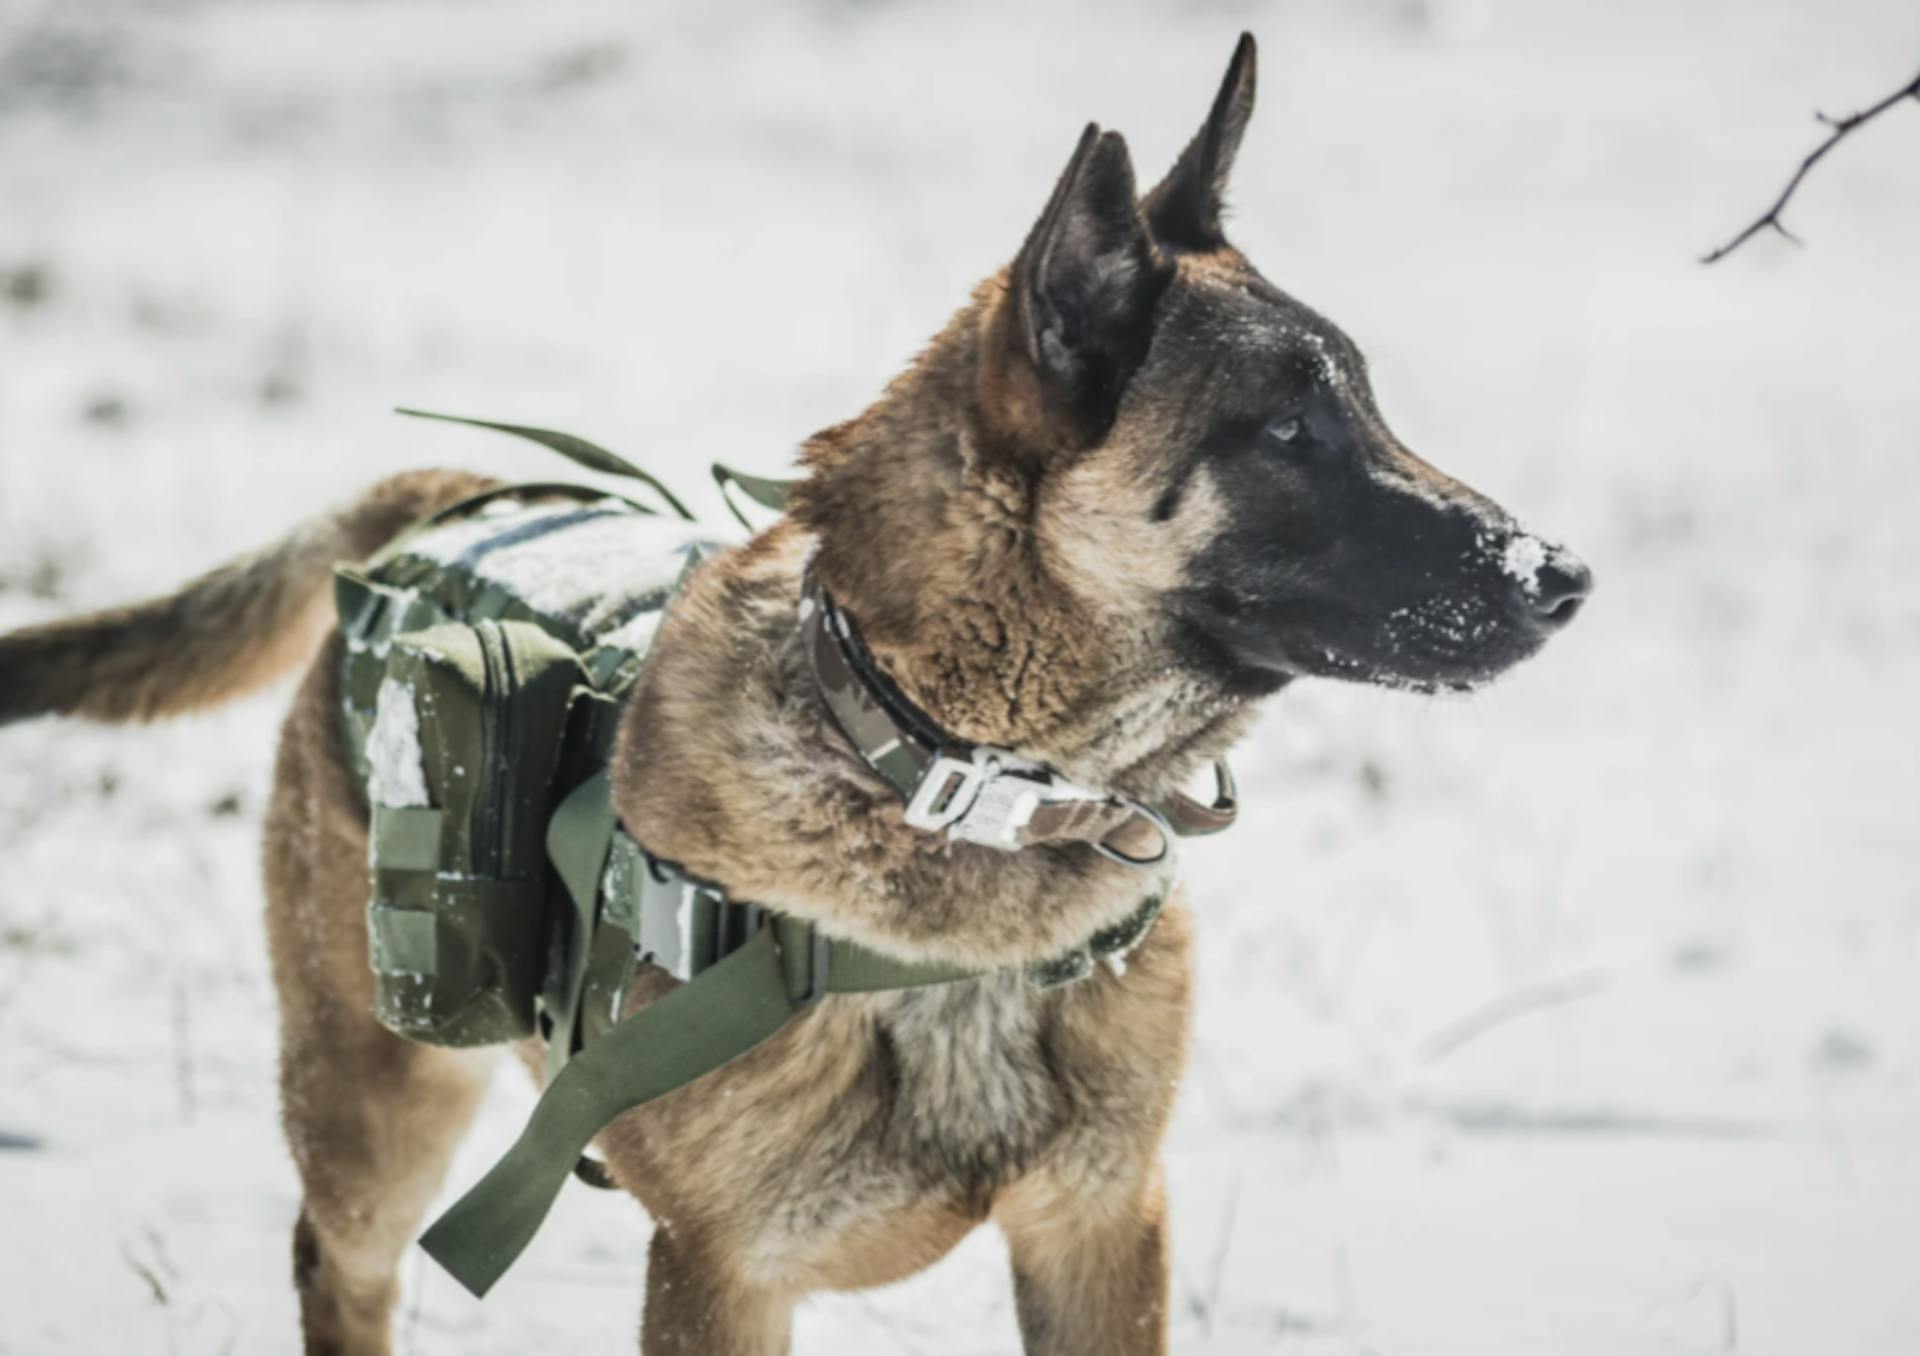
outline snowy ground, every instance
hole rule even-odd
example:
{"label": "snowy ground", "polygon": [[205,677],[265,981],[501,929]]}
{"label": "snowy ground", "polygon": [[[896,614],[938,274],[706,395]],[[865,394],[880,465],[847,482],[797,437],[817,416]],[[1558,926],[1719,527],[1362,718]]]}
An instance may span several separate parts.
{"label": "snowy ground", "polygon": [[[776,470],[802,434],[855,411],[1025,231],[1086,118],[1122,128],[1153,175],[1196,125],[1240,26],[1263,38],[1263,104],[1238,172],[1238,237],[1269,272],[1357,335],[1402,437],[1584,553],[1601,581],[1589,613],[1538,663],[1470,704],[1324,687],[1287,696],[1239,759],[1249,823],[1188,855],[1203,929],[1198,1051],[1169,1152],[1176,1207],[1177,1351],[1315,1356],[1564,1356],[1712,1352],[1900,1356],[1920,1349],[1920,716],[1920,578],[1910,565],[1920,489],[1920,108],[1897,110],[1828,160],[1790,214],[1808,249],[1767,237],[1713,270],[1693,260],[1759,210],[1817,134],[1810,110],[1846,111],[1901,84],[1920,62],[1920,9],[1910,4],[1487,0],[1009,8],[876,3],[626,7],[616,3],[44,3],[0,5],[0,626],[169,585],[393,467],[450,460],[526,476],[557,470],[532,449],[384,414],[397,401],[566,427],[631,452],[695,492],[711,457]],[[48,725],[0,732],[0,1352],[280,1352],[295,1346],[286,1246],[296,1185],[277,1138],[252,849],[282,692],[197,721],[132,733]],[[524,1262],[484,1306],[414,1264],[400,1350],[427,1355],[630,1348],[646,1220],[626,1202],[574,1189]],[[798,1352],[991,1353],[1015,1346],[1000,1244],[986,1233],[909,1285],[806,1307]],[[455,1176],[468,1181],[509,1138],[530,1099],[504,1079]]]}

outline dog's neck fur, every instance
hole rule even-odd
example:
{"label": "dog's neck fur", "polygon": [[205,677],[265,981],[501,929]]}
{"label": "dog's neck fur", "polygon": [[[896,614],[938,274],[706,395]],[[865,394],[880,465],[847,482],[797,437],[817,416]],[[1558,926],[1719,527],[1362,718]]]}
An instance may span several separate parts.
{"label": "dog's neck fur", "polygon": [[1150,798],[1170,792],[1230,744],[1247,722],[1247,705],[1199,673],[1168,667],[1166,638],[1136,609],[1117,609],[1076,592],[1050,562],[1038,511],[1043,469],[1076,456],[1043,421],[1024,416],[1031,395],[998,355],[1005,345],[1002,277],[991,280],[866,414],[814,437],[804,451],[810,475],[797,491],[796,514],[818,537],[813,571],[853,617],[883,671],[948,733],[966,742],[1005,747],[1058,768],[1084,784]]}
{"label": "dog's neck fur", "polygon": [[983,412],[981,334],[992,330],[976,299],[864,416],[816,436],[805,452],[812,474],[798,489],[793,516],[697,572],[669,611],[623,723],[614,769],[618,813],[648,848],[747,898],[826,924],[831,931],[894,954],[990,967],[1028,964],[1060,954],[1129,914],[1154,882],[1079,845],[1010,852],[958,844],[905,826],[897,794],[858,760],[832,726],[800,645],[795,613],[807,568],[858,617],[877,660],[908,696],[958,738],[1014,748],[1090,784],[1149,798],[1162,794],[1230,743],[1250,713],[1199,678],[1171,669],[1138,622],[1076,596],[1050,567],[1034,528],[1034,489]]}

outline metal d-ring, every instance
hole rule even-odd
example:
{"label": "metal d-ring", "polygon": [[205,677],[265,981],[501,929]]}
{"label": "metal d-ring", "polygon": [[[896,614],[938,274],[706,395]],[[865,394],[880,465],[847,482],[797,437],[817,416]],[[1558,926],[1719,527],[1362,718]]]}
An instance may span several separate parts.
{"label": "metal d-ring", "polygon": [[1171,855],[1175,839],[1175,833],[1167,817],[1155,808],[1129,798],[1117,797],[1131,812],[1151,822],[1160,836],[1161,844],[1160,851],[1152,857],[1134,857],[1111,847],[1105,839],[1091,843],[1096,852],[1111,861],[1138,870],[1145,870],[1161,865]]}

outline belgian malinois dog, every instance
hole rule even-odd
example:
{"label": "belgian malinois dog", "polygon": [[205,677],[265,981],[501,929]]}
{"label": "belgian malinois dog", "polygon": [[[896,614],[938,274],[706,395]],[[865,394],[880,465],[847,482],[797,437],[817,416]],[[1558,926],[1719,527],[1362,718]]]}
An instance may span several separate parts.
{"label": "belgian malinois dog", "polygon": [[[794,1303],[812,1290],[879,1286],[923,1269],[989,1218],[1005,1231],[1026,1351],[1097,1356],[1166,1350],[1169,1281],[1160,1145],[1187,1050],[1190,916],[1177,896],[1125,967],[1055,990],[1031,988],[1020,972],[1137,910],[1140,876],[1075,842],[1011,852],[939,840],[903,822],[901,800],[857,759],[825,714],[794,629],[804,570],[833,593],[899,691],[958,738],[1012,749],[1085,785],[1152,802],[1226,752],[1262,702],[1304,676],[1423,690],[1471,689],[1533,654],[1582,607],[1587,569],[1397,442],[1375,405],[1362,353],[1342,331],[1265,280],[1222,233],[1222,194],[1255,101],[1255,44],[1243,37],[1206,122],[1164,179],[1141,197],[1121,135],[1089,125],[1024,244],[865,413],[811,437],[789,513],[698,569],[670,611],[625,717],[613,769],[617,812],[660,853],[748,898],[895,955],[997,970],[988,977],[924,990],[829,998],[747,1057],[614,1123],[598,1141],[613,1174],[653,1215],[642,1347],[646,1353],[783,1353]],[[369,1017],[366,808],[342,754],[339,636],[329,634],[328,567],[372,552],[411,522],[490,483],[455,471],[404,473],[274,545],[156,600],[0,637],[0,721],[56,712],[110,722],[154,719],[228,699],[305,660],[310,666],[282,736],[264,840],[268,935],[282,1014],[281,1080],[287,1136],[305,1189],[292,1250],[308,1352],[386,1353],[397,1265],[479,1100],[497,1054],[409,1044]]]}

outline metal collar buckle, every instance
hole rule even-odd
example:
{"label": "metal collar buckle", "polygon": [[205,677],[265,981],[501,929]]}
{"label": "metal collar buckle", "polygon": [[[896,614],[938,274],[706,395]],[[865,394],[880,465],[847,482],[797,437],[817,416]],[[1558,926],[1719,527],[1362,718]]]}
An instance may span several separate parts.
{"label": "metal collar buckle", "polygon": [[936,831],[948,827],[969,811],[990,774],[989,766],[980,759],[980,750],[975,750],[971,760],[941,753],[928,765],[905,808],[904,816],[908,825],[921,830]]}
{"label": "metal collar buckle", "polygon": [[1020,847],[1019,834],[1044,799],[1044,785],[1027,774],[1027,768],[985,748],[974,748],[968,758],[942,752],[929,764],[904,812],[908,826],[927,831],[946,830],[950,838],[1010,851]]}

